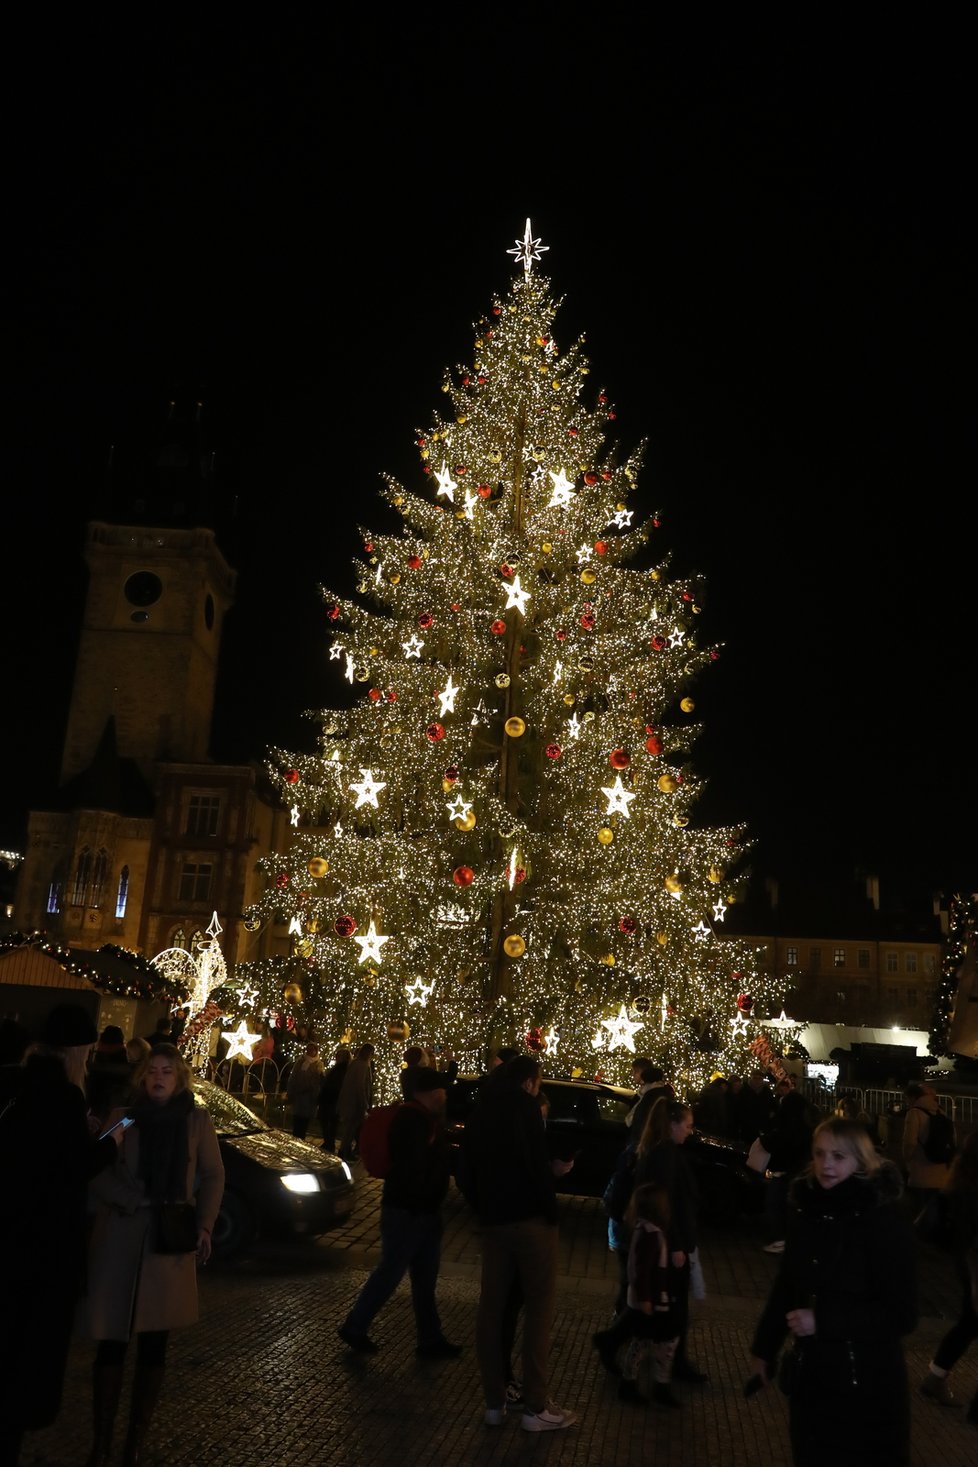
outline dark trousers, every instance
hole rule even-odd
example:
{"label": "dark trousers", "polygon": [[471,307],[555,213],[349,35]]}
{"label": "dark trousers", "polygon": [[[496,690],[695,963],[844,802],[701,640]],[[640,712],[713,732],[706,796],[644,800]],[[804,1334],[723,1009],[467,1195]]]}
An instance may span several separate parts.
{"label": "dark trousers", "polygon": [[941,1339],[933,1358],[933,1363],[940,1369],[949,1371],[965,1352],[971,1342],[978,1338],[978,1317],[972,1303],[971,1280],[967,1264],[963,1256],[955,1255],[954,1262],[961,1291],[961,1309],[957,1320]]}
{"label": "dark trousers", "polygon": [[528,1412],[545,1410],[548,1398],[548,1367],[550,1338],[556,1298],[557,1227],[539,1217],[511,1223],[485,1226],[481,1234],[482,1265],[481,1284],[476,1323],[476,1344],[486,1406],[499,1409],[505,1402],[506,1377],[503,1358],[507,1348],[506,1334],[512,1317],[514,1279],[518,1281],[523,1303],[522,1369],[524,1398]]}
{"label": "dark trousers", "polygon": [[366,1334],[374,1318],[396,1289],[407,1271],[409,1275],[419,1347],[434,1344],[441,1338],[441,1325],[435,1298],[435,1291],[439,1268],[442,1225],[439,1213],[416,1213],[400,1208],[382,1205],[380,1227],[382,1256],[380,1262],[367,1279],[345,1322],[346,1327],[355,1334]]}

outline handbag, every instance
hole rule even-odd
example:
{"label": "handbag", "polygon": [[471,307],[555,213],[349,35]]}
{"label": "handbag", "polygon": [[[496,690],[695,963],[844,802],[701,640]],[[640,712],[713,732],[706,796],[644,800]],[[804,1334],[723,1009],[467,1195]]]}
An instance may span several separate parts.
{"label": "handbag", "polygon": [[746,1159],[746,1165],[763,1176],[767,1170],[771,1155],[762,1145],[759,1136],[751,1144]]}
{"label": "handbag", "polygon": [[183,1254],[195,1252],[197,1247],[197,1234],[196,1211],[193,1203],[177,1202],[157,1202],[154,1208],[155,1234],[154,1252],[165,1254]]}

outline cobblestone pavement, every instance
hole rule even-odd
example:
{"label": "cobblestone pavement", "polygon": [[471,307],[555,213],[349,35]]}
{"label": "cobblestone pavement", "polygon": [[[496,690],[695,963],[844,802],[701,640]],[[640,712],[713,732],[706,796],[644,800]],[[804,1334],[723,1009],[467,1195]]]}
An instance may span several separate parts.
{"label": "cobblestone pavement", "polygon": [[[335,1329],[376,1256],[379,1183],[360,1178],[356,1211],[345,1229],[312,1242],[259,1245],[247,1259],[201,1271],[201,1322],[173,1336],[164,1396],[157,1414],[146,1467],[192,1467],[231,1463],[239,1467],[356,1467],[363,1462],[382,1467],[500,1467],[542,1460],[557,1467],[742,1467],[759,1462],[781,1467],[789,1465],[786,1401],[772,1388],[748,1403],[742,1397],[750,1334],[778,1261],[762,1251],[756,1225],[744,1219],[707,1230],[701,1244],[709,1298],[694,1306],[689,1352],[711,1377],[705,1386],[679,1386],[684,1409],[670,1412],[624,1406],[596,1360],[590,1335],[608,1322],[617,1279],[599,1201],[567,1198],[562,1203],[559,1307],[551,1354],[553,1396],[580,1414],[577,1427],[538,1437],[522,1432],[516,1417],[498,1431],[486,1429],[473,1345],[479,1269],[478,1235],[460,1198],[454,1192],[446,1205],[444,1257],[439,1293],[446,1335],[466,1347],[458,1362],[418,1362],[409,1296],[404,1285],[378,1317],[372,1332],[382,1350],[374,1357],[354,1357],[336,1338]],[[25,1437],[23,1467],[81,1467],[88,1451],[90,1344],[81,1342],[72,1349],[63,1410],[54,1427]],[[973,1467],[978,1459],[978,1429],[964,1424],[962,1411],[938,1407],[913,1392],[913,1467]],[[910,1379],[914,1387],[955,1309],[955,1296],[945,1261],[927,1251],[921,1258],[921,1324],[907,1343]],[[966,1402],[978,1384],[978,1351],[973,1347],[951,1376],[955,1392]]]}

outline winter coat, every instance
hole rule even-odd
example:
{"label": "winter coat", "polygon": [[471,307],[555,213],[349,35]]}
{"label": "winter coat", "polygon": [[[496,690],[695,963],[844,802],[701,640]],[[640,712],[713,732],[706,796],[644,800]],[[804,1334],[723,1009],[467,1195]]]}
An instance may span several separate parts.
{"label": "winter coat", "polygon": [[116,1158],[115,1140],[94,1140],[86,1119],[86,1104],[80,1088],[69,1081],[60,1057],[36,1054],[7,1076],[11,1104],[0,1100],[0,1152],[5,1176],[0,1194],[0,1255],[5,1260],[3,1329],[0,1333],[0,1418],[6,1428],[38,1429],[51,1424],[58,1414],[75,1310],[84,1282],[87,1226],[86,1201],[89,1178]]}
{"label": "winter coat", "polygon": [[415,1104],[406,1104],[396,1111],[388,1132],[390,1164],[383,1188],[382,1205],[401,1208],[413,1213],[438,1213],[446,1195],[451,1173],[450,1155],[443,1119],[427,1112]]}
{"label": "winter coat", "polygon": [[[79,1316],[79,1332],[92,1339],[128,1340],[135,1332],[171,1330],[197,1322],[198,1308],[195,1254],[162,1254],[153,1251],[153,1209],[139,1173],[140,1140],[138,1123],[126,1132],[116,1164],[94,1180],[89,1191],[96,1210],[89,1254],[88,1292]],[[220,1208],[224,1187],[224,1169],[216,1134],[208,1111],[196,1103],[184,1122],[187,1128],[187,1164],[183,1200],[195,1202],[197,1228],[212,1230]]]}
{"label": "winter coat", "polygon": [[287,1086],[287,1096],[294,1114],[299,1117],[309,1119],[316,1113],[323,1080],[323,1069],[322,1060],[305,1055],[294,1064],[290,1073]]}
{"label": "winter coat", "polygon": [[354,1059],[349,1064],[340,1089],[337,1105],[339,1131],[353,1142],[367,1111],[372,1107],[373,1087],[373,1073],[371,1061],[366,1059]]}
{"label": "winter coat", "polygon": [[867,1462],[887,1463],[887,1467],[906,1467],[910,1459],[910,1409],[906,1367],[900,1338],[916,1326],[915,1243],[907,1215],[900,1204],[901,1180],[894,1164],[885,1161],[868,1179],[852,1176],[827,1190],[808,1175],[798,1178],[791,1187],[785,1245],[779,1272],[755,1333],[751,1352],[773,1365],[787,1334],[786,1311],[797,1308],[813,1308],[817,1332],[789,1346],[799,1352],[796,1381],[790,1397],[790,1429],[795,1467],[825,1467],[864,1467]]}
{"label": "winter coat", "polygon": [[466,1197],[477,1212],[483,1227],[541,1218],[556,1226],[558,1212],[554,1179],[540,1101],[505,1076],[491,1075],[481,1084],[478,1101],[466,1121],[463,1142],[462,1175],[456,1178]]}
{"label": "winter coat", "polygon": [[927,1136],[928,1118],[939,1111],[940,1107],[935,1097],[924,1094],[908,1108],[905,1115],[901,1150],[907,1174],[907,1185],[914,1189],[944,1189],[950,1174],[950,1164],[928,1161],[922,1145]]}
{"label": "winter coat", "polygon": [[770,1127],[759,1134],[761,1145],[771,1154],[767,1169],[772,1173],[793,1177],[806,1167],[811,1158],[811,1152],[813,1129],[808,1119],[807,1104],[803,1095],[798,1092],[790,1092],[780,1101],[776,1115]]}
{"label": "winter coat", "polygon": [[671,1265],[667,1239],[658,1227],[644,1219],[638,1219],[631,1235],[627,1271],[627,1303],[630,1309],[640,1310],[644,1304],[651,1304],[653,1315],[658,1316],[654,1323],[653,1337],[659,1339],[671,1338],[676,1332],[674,1325],[676,1290],[682,1285]]}
{"label": "winter coat", "polygon": [[671,1215],[668,1231],[670,1251],[682,1251],[688,1255],[697,1247],[698,1233],[698,1189],[694,1175],[684,1156],[682,1146],[667,1138],[644,1153],[639,1153],[634,1174],[634,1189],[645,1183],[654,1183],[664,1188],[669,1199]]}

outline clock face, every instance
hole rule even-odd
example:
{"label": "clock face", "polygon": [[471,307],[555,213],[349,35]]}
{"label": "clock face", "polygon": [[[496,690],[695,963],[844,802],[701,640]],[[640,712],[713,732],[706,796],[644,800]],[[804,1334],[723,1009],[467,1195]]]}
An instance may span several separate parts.
{"label": "clock face", "polygon": [[139,571],[130,576],[125,583],[124,590],[125,597],[130,604],[137,607],[145,607],[150,606],[157,602],[162,594],[163,588],[160,578],[154,573],[147,571]]}

